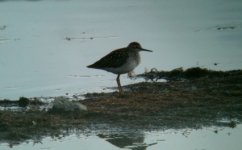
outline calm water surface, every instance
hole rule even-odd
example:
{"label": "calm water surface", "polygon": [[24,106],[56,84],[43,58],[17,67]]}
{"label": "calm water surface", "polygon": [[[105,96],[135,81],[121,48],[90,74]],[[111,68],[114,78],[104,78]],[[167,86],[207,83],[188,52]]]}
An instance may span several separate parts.
{"label": "calm water surface", "polygon": [[15,145],[7,143],[1,143],[0,146],[1,150],[9,150],[7,149],[16,150],[33,150],[31,149],[62,150],[70,149],[77,150],[82,149],[89,150],[99,149],[101,148],[107,150],[155,150],[159,149],[174,150],[178,149],[181,150],[226,150],[230,149],[235,150],[240,150],[242,146],[241,140],[242,134],[242,125],[239,125],[235,128],[227,128],[209,127],[201,129],[186,129],[176,130],[170,129],[162,131],[140,132],[114,132],[108,131],[96,134],[89,133],[89,135],[73,133],[67,136],[52,137],[47,137],[40,141],[38,139]]}
{"label": "calm water surface", "polygon": [[[157,68],[159,70],[170,70],[179,67],[187,68],[197,66],[219,70],[242,69],[242,52],[241,48],[242,44],[242,1],[238,0],[229,1],[227,0],[198,0],[194,1],[186,0],[125,0],[121,1],[117,0],[105,0],[101,2],[97,0],[51,0],[29,1],[21,0],[17,1],[13,0],[0,0],[0,96],[1,99],[6,98],[16,99],[20,96],[32,97],[39,96],[53,96],[69,94],[92,92],[109,91],[106,87],[111,87],[116,86],[115,75],[99,70],[89,69],[85,67],[94,62],[112,50],[118,48],[126,46],[132,41],[139,41],[144,48],[154,50],[153,53],[142,53],[142,63],[135,70],[136,73],[143,73],[145,69]],[[131,81],[123,74],[122,79],[122,84],[128,84],[137,81]]]}
{"label": "calm water surface", "polygon": [[[87,66],[114,49],[126,46],[132,41],[139,41],[143,47],[155,51],[151,53],[142,53],[142,63],[135,70],[136,74],[143,73],[145,69],[157,68],[159,70],[169,70],[179,67],[187,68],[196,66],[219,70],[242,69],[242,63],[242,14],[242,0],[198,0],[194,1],[188,0],[102,0],[42,0],[38,1],[12,0],[0,0],[0,99],[8,98],[15,99],[21,96],[32,97],[45,96],[56,96],[60,95],[91,92],[110,91],[107,87],[116,86],[115,75],[100,70],[86,69]],[[117,133],[107,132],[89,135],[73,133],[63,137],[46,137],[42,140],[37,139],[11,146],[7,143],[0,143],[0,150],[10,149],[14,150],[43,149],[47,150],[86,149],[94,149],[117,150],[121,149],[150,150],[164,149],[169,150],[179,149],[184,150],[240,150],[242,146],[241,140],[242,134],[242,126],[238,125],[235,129],[211,127],[196,130],[194,129],[170,130],[145,132],[125,133]],[[135,83],[124,75],[121,80],[123,84]]]}

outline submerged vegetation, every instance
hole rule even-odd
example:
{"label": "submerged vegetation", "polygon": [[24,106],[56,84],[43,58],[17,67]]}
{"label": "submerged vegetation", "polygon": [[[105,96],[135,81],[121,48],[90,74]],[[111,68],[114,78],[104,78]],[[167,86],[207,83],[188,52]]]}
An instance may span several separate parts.
{"label": "submerged vegetation", "polygon": [[[78,129],[84,132],[88,131],[123,130],[148,130],[165,129],[200,128],[207,126],[223,126],[233,128],[242,121],[242,70],[230,71],[215,71],[198,68],[192,68],[185,70],[180,68],[170,71],[153,71],[137,76],[150,80],[155,81],[159,79],[165,79],[169,82],[143,82],[125,86],[125,94],[121,95],[115,92],[111,93],[87,93],[84,100],[75,101],[75,107],[87,108],[85,112],[81,111],[78,112],[74,111],[69,112],[60,110],[59,106],[57,110],[44,108],[40,109],[35,108],[48,105],[37,98],[30,98],[21,97],[18,101],[4,100],[0,101],[0,106],[5,108],[13,106],[18,106],[25,109],[21,109],[14,111],[10,109],[4,109],[0,110],[0,141],[20,141],[28,139],[40,139],[44,136],[50,136],[63,134],[63,131]],[[63,104],[72,106],[72,103],[65,103],[62,97]]]}

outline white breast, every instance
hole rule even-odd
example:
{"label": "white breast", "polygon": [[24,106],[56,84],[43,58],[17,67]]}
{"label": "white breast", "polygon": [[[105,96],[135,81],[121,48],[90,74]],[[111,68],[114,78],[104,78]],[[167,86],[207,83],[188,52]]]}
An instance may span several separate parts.
{"label": "white breast", "polygon": [[105,70],[116,74],[124,74],[129,72],[133,70],[139,65],[140,61],[140,57],[138,53],[137,52],[135,56],[131,55],[128,59],[125,64],[117,68],[105,68]]}

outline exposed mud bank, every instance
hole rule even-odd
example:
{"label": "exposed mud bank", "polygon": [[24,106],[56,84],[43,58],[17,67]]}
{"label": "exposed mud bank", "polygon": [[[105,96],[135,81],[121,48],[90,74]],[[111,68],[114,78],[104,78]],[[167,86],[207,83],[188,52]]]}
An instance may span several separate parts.
{"label": "exposed mud bank", "polygon": [[[24,108],[20,111],[0,110],[0,141],[20,141],[28,139],[33,139],[40,138],[44,136],[57,136],[68,130],[78,130],[82,132],[113,130],[148,130],[192,128],[200,128],[206,126],[224,126],[234,128],[237,124],[241,123],[242,117],[242,71],[236,71],[228,74],[223,72],[223,75],[203,76],[187,79],[183,78],[178,80],[165,82],[144,82],[126,86],[126,92],[122,96],[117,93],[88,93],[85,100],[78,101],[88,107],[86,112],[60,112],[49,111],[45,109],[24,109],[27,105],[41,106],[45,104],[35,99],[30,100],[22,98],[14,103]],[[1,101],[1,106],[8,104]],[[5,101],[12,105],[13,102]]]}

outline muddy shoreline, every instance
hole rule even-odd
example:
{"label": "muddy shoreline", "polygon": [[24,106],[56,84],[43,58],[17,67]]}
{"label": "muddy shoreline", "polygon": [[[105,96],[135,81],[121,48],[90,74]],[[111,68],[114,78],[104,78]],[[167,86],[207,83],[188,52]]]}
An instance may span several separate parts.
{"label": "muddy shoreline", "polygon": [[[173,129],[196,128],[201,128],[209,126],[220,126],[233,128],[242,121],[242,71],[224,72],[210,76],[205,74],[201,75],[201,69],[199,75],[193,78],[186,78],[179,73],[176,79],[173,75],[167,82],[143,82],[131,85],[125,86],[126,91],[124,95],[120,95],[116,92],[110,93],[89,93],[85,95],[86,99],[78,101],[87,106],[88,112],[55,112],[46,110],[34,109],[25,109],[28,106],[40,107],[46,103],[41,103],[36,99],[26,99],[22,98],[18,101],[13,102],[5,100],[0,101],[0,106],[17,105],[23,107],[22,111],[0,110],[0,141],[20,142],[30,139],[40,139],[46,136],[57,136],[72,130],[82,132],[94,132],[119,131],[127,130],[132,131],[143,130],[141,131]],[[151,72],[146,75],[147,79],[151,74],[153,79],[157,73]]]}

